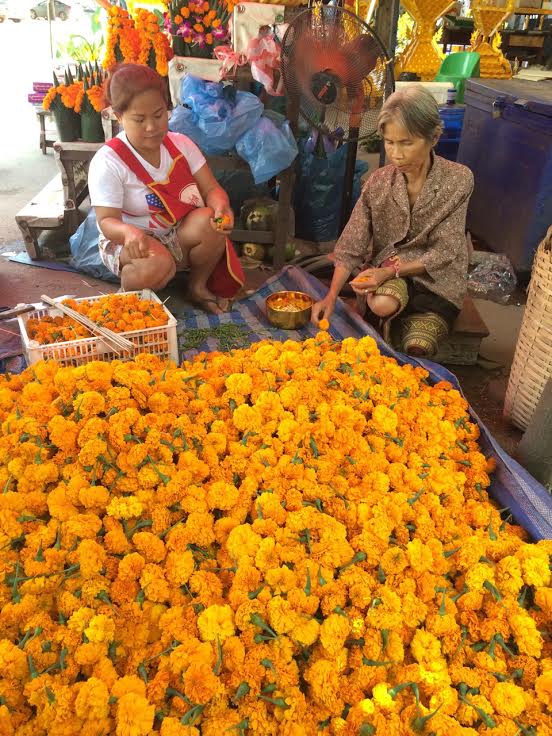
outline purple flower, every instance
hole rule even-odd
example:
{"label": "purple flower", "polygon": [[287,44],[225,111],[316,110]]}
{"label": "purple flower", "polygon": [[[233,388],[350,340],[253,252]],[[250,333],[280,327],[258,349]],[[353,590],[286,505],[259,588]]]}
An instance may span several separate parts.
{"label": "purple flower", "polygon": [[221,26],[220,25],[219,27],[212,30],[212,33],[213,39],[218,40],[216,41],[221,41],[225,39],[227,35],[227,29]]}
{"label": "purple flower", "polygon": [[202,48],[206,45],[205,35],[204,33],[200,33],[194,32],[193,37],[193,41],[194,45],[198,45],[201,49]]}
{"label": "purple flower", "polygon": [[178,27],[177,34],[177,35],[186,36],[190,36],[192,33],[192,26],[190,22],[189,21],[185,21]]}

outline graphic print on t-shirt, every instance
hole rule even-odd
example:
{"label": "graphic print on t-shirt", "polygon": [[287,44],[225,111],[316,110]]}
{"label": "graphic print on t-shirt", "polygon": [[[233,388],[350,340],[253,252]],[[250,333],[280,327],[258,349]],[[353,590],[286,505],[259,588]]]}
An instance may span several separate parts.
{"label": "graphic print on t-shirt", "polygon": [[145,197],[148,207],[150,218],[149,226],[151,229],[162,228],[166,228],[171,222],[163,215],[166,215],[166,209],[160,197],[155,192],[149,192]]}
{"label": "graphic print on t-shirt", "polygon": [[179,195],[179,198],[181,202],[192,205],[195,207],[203,207],[204,203],[198,188],[194,182],[193,184],[189,184],[182,189]]}

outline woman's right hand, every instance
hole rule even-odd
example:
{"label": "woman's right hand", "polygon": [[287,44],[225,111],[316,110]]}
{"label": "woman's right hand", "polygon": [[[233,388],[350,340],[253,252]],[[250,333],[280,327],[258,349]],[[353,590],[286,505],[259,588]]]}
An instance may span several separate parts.
{"label": "woman's right hand", "polygon": [[311,315],[311,322],[318,327],[320,321],[324,319],[329,321],[335,307],[336,300],[328,295],[325,298],[317,302],[312,306]]}
{"label": "woman's right hand", "polygon": [[129,226],[126,231],[125,235],[124,244],[125,253],[130,260],[144,258],[148,257],[150,253],[150,244],[151,236],[139,228],[133,226]]}

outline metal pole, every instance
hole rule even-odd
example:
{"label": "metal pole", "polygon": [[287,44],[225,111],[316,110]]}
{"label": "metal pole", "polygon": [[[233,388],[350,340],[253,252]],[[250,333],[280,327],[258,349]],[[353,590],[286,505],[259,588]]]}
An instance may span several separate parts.
{"label": "metal pole", "polygon": [[47,5],[47,17],[49,28],[50,51],[51,55],[52,65],[54,64],[54,51],[53,46],[52,23],[51,11],[52,7],[52,0],[48,0]]}

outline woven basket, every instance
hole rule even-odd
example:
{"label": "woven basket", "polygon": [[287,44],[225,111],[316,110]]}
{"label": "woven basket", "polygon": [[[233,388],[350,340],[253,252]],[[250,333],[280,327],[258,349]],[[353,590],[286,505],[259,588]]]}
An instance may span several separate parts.
{"label": "woven basket", "polygon": [[539,246],[535,257],[526,306],[510,374],[505,400],[504,414],[511,422],[523,430],[527,428],[547,382],[552,376],[552,226]]}

